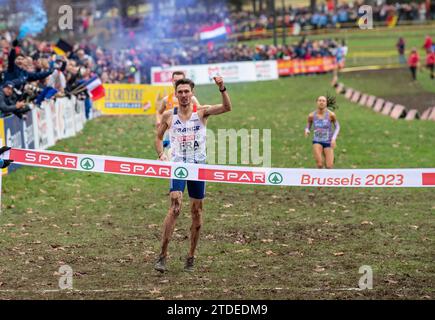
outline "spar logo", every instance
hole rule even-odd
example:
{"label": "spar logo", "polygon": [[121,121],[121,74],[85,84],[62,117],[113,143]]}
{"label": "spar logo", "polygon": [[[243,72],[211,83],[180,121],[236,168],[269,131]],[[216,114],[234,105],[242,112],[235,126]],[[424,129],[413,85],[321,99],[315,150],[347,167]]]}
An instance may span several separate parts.
{"label": "spar logo", "polygon": [[77,168],[77,164],[78,160],[76,156],[72,156],[61,154],[53,154],[41,152],[32,152],[21,150],[11,150],[11,158],[13,158],[15,162],[23,164],[34,165],[40,165],[49,167],[64,168],[73,169]]}
{"label": "spar logo", "polygon": [[245,171],[233,170],[229,170],[207,169],[199,169],[198,176],[199,180],[216,181],[224,182],[243,183],[266,184],[265,177],[265,173],[263,172],[250,171],[244,170]]}
{"label": "spar logo", "polygon": [[94,163],[93,159],[89,158],[83,158],[80,162],[80,167],[85,170],[91,170],[95,167],[95,163]]}
{"label": "spar logo", "polygon": [[147,176],[152,177],[171,178],[171,166],[163,165],[158,165],[142,163],[138,163],[121,161],[117,161],[105,160],[104,171],[106,172],[132,175]]}
{"label": "spar logo", "polygon": [[283,178],[281,174],[277,172],[274,172],[270,174],[268,178],[269,183],[277,185],[282,183],[283,182]]}
{"label": "spar logo", "polygon": [[186,179],[188,176],[188,170],[186,168],[182,167],[178,167],[174,172],[175,177],[179,178],[180,179]]}

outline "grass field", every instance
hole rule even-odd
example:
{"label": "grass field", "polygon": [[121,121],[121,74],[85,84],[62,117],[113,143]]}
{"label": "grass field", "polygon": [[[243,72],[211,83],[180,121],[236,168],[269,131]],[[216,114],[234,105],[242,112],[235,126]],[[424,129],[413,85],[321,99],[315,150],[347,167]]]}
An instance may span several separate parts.
{"label": "grass field", "polygon": [[[146,299],[385,299],[433,299],[435,284],[434,264],[435,196],[433,189],[335,189],[248,186],[208,183],[204,224],[197,254],[197,271],[193,274],[183,273],[183,261],[189,245],[190,216],[187,209],[180,216],[170,249],[169,272],[162,275],[155,272],[153,266],[159,247],[161,224],[168,207],[168,181],[142,178],[60,171],[37,168],[23,168],[4,178],[3,208],[0,218],[0,299],[20,298],[103,299],[115,298]],[[209,128],[270,128],[272,132],[272,165],[279,167],[314,167],[310,141],[303,138],[306,115],[315,108],[315,98],[329,90],[330,76],[284,78],[278,81],[227,85],[235,108],[232,112],[209,121]],[[342,128],[337,147],[336,168],[411,168],[435,166],[435,148],[434,123],[425,121],[396,121],[350,103],[339,97],[340,108],[337,112]],[[81,135],[61,142],[53,149],[72,152],[114,155],[154,159],[152,119],[137,117],[103,117],[88,123]],[[74,292],[49,292],[58,289],[58,267],[69,264],[74,270]],[[358,291],[348,289],[358,287],[359,269],[363,265],[372,266],[374,274],[374,290]],[[214,86],[204,86],[196,89],[200,101],[219,103],[219,94]]]}

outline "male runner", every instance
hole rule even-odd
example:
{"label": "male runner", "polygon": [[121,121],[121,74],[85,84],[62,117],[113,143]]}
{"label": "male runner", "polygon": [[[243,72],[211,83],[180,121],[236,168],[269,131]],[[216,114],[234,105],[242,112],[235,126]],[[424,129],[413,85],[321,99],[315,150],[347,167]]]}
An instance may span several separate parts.
{"label": "male runner", "polygon": [[[216,105],[204,105],[200,110],[193,100],[194,83],[188,79],[179,79],[175,85],[175,93],[180,105],[172,110],[165,111],[162,116],[160,125],[157,131],[155,146],[159,159],[163,161],[168,161],[163,148],[163,139],[165,132],[169,131],[172,153],[172,162],[197,163],[206,163],[206,126],[209,116],[217,115],[231,111],[232,107],[230,99],[225,87],[222,77],[215,77],[214,80],[222,96],[222,104]],[[161,272],[166,271],[166,264],[168,245],[175,227],[176,220],[180,213],[182,202],[182,196],[187,182],[192,217],[190,250],[185,263],[185,271],[193,272],[194,254],[198,242],[200,229],[202,224],[203,202],[205,195],[205,181],[188,181],[175,179],[170,181],[170,200],[171,204],[163,225],[161,253],[154,268]]]}
{"label": "male runner", "polygon": [[[158,129],[161,123],[162,116],[165,111],[173,109],[174,107],[178,107],[178,101],[175,92],[171,92],[171,93],[163,98],[161,104],[158,108],[156,112],[156,128]],[[182,71],[174,71],[172,74],[172,83],[174,87],[177,81],[181,79],[185,79],[185,73]],[[163,146],[167,154],[169,161],[170,155],[170,146],[169,135],[165,134],[163,141]],[[193,103],[199,106],[199,103],[196,97],[193,97]]]}

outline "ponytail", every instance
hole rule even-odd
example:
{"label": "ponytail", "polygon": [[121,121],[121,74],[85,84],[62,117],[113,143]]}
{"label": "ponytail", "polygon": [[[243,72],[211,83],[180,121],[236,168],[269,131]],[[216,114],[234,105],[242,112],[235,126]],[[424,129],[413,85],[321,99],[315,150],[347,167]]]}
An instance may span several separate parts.
{"label": "ponytail", "polygon": [[328,92],[326,96],[327,102],[327,108],[333,110],[334,110],[338,109],[338,105],[336,103],[336,98],[335,96],[331,96]]}

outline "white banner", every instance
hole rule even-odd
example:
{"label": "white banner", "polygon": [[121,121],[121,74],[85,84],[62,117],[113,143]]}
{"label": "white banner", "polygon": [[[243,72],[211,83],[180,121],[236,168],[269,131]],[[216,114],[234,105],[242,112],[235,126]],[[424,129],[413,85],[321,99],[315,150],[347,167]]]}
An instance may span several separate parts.
{"label": "white banner", "polygon": [[273,60],[269,60],[267,61],[261,61],[255,62],[256,80],[257,81],[265,80],[278,79],[279,77],[278,66],[277,61]]}
{"label": "white banner", "polygon": [[74,109],[74,121],[75,131],[76,133],[80,132],[83,128],[86,121],[85,114],[85,104],[83,100],[79,100],[75,98]]}
{"label": "white banner", "polygon": [[35,147],[37,149],[45,149],[50,147],[54,145],[55,143],[53,132],[53,127],[50,104],[54,103],[51,101],[46,101],[41,104],[41,108],[36,108],[32,110],[32,115],[34,123]]}
{"label": "white banner", "polygon": [[247,82],[254,81],[273,80],[278,79],[278,70],[277,61],[273,60],[268,61],[257,61],[237,62],[197,65],[188,65],[165,67],[151,67],[151,76],[152,84],[157,85],[171,85],[172,72],[177,71],[181,71],[185,72],[187,78],[191,79],[198,85],[214,83],[213,78],[214,76],[219,75],[223,77],[226,83]]}
{"label": "white banner", "polygon": [[59,101],[61,100],[57,100],[55,101],[50,101],[49,105],[50,115],[49,122],[51,122],[52,126],[54,142],[55,144],[58,140],[62,139],[63,127],[64,127],[63,118],[62,113],[63,115],[63,104]]}
{"label": "white banner", "polygon": [[58,99],[58,103],[63,106],[62,107],[63,112],[60,112],[59,116],[59,120],[62,120],[63,124],[63,129],[61,133],[61,138],[68,138],[74,136],[76,133],[75,128],[74,117],[75,97],[70,99],[66,98],[64,98]]}
{"label": "white banner", "polygon": [[[35,141],[35,149],[46,149],[54,145],[58,140],[71,137],[82,130],[86,121],[83,101],[78,101],[76,97],[72,96],[70,99],[66,98],[58,98],[55,103],[53,100],[44,101],[40,108],[36,107],[33,109],[31,114],[33,119],[33,134]],[[28,127],[26,131],[30,131]]]}
{"label": "white banner", "polygon": [[156,178],[192,180],[257,185],[324,187],[367,187],[371,188],[382,187],[396,188],[401,187],[435,187],[435,168],[403,169],[302,169],[280,168],[243,167],[207,165],[169,162],[129,158],[93,155],[66,153],[49,151],[18,149],[13,148],[4,155],[4,159],[13,159],[15,163],[30,166],[55,168],[62,169],[136,176]]}

